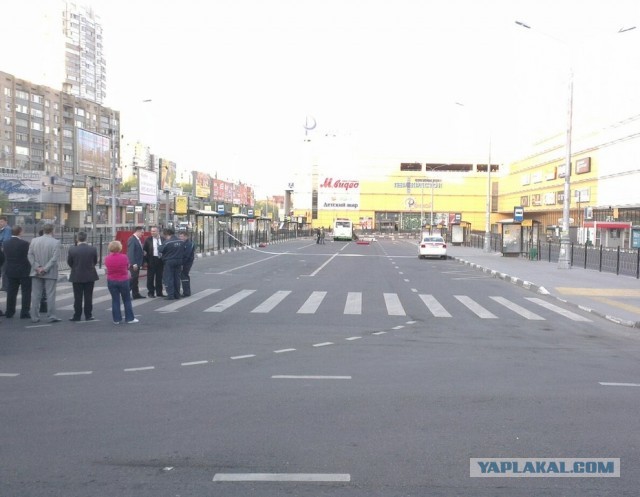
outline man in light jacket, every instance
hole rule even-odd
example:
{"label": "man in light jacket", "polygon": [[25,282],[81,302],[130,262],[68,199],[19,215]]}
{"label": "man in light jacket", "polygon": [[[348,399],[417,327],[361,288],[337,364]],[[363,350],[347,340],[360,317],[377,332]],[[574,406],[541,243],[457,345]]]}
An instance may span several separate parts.
{"label": "man in light jacket", "polygon": [[53,225],[46,223],[43,227],[43,236],[34,238],[30,244],[28,254],[28,260],[31,265],[32,289],[31,316],[33,323],[40,322],[40,304],[43,288],[46,293],[48,306],[47,313],[47,318],[50,323],[62,321],[56,315],[56,289],[58,277],[58,262],[60,251],[60,242],[53,237]]}

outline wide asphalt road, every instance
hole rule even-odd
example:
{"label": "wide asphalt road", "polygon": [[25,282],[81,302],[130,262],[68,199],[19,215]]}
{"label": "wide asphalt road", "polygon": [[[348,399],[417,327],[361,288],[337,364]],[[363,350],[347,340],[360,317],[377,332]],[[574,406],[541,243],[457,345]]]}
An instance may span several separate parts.
{"label": "wide asphalt road", "polygon": [[[104,278],[95,290],[96,322],[70,323],[71,285],[59,284],[58,305],[63,322],[49,325],[16,319],[0,321],[0,496],[300,496],[571,496],[636,495],[640,486],[640,361],[640,345],[636,332],[448,260],[418,260],[415,243],[384,241],[367,244],[299,241],[198,259],[192,272],[193,297],[176,301],[149,299],[134,301],[139,324],[113,326]],[[470,458],[544,458],[620,458],[620,478],[470,478]]]}

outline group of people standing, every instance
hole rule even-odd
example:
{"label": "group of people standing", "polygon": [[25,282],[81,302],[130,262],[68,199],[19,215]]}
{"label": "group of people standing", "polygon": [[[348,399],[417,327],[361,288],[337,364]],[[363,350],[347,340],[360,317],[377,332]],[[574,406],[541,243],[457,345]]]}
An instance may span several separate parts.
{"label": "group of people standing", "polygon": [[60,242],[53,237],[53,225],[49,224],[44,225],[40,236],[29,242],[21,238],[24,230],[21,226],[9,227],[6,216],[0,216],[0,261],[2,268],[3,290],[7,291],[7,300],[6,309],[4,314],[6,318],[13,318],[16,312],[18,290],[22,297],[20,319],[30,319],[35,323],[39,322],[41,318],[42,301],[46,298],[46,317],[50,323],[62,321],[56,316],[56,288],[58,277],[58,260],[60,253]]}
{"label": "group of people standing", "polygon": [[[162,239],[156,226],[150,229],[151,235],[142,243],[143,227],[137,227],[128,241],[126,254],[122,252],[122,243],[116,240],[110,242],[108,246],[109,255],[105,259],[107,286],[112,298],[112,316],[115,325],[122,322],[121,301],[124,306],[126,323],[139,323],[133,312],[132,299],[147,298],[139,293],[140,270],[147,267],[147,297],[163,297],[170,300],[191,296],[190,270],[195,258],[195,246],[186,232],[180,232],[177,236],[171,228],[164,229]],[[45,224],[39,236],[30,241],[22,239],[23,230],[21,226],[8,227],[6,216],[0,216],[0,260],[2,279],[2,290],[7,292],[5,317],[11,318],[16,314],[17,296],[20,290],[22,298],[20,319],[31,319],[35,324],[41,320],[41,314],[46,312],[46,320],[51,323],[62,321],[56,314],[56,290],[58,278],[58,262],[60,255],[60,241],[53,237],[53,225]],[[93,293],[95,283],[99,278],[96,268],[98,261],[97,248],[87,243],[87,233],[80,231],[76,237],[77,244],[69,248],[67,262],[71,270],[68,280],[72,283],[74,298],[74,312],[69,321],[81,321],[83,314],[86,321],[96,320],[93,316]],[[163,291],[163,283],[166,288],[166,297]]]}
{"label": "group of people standing", "polygon": [[[109,243],[109,255],[104,259],[107,272],[107,285],[112,297],[112,313],[114,324],[119,324],[122,319],[120,304],[121,299],[124,306],[126,323],[138,323],[133,313],[132,299],[163,297],[168,300],[191,296],[190,279],[190,270],[195,258],[195,246],[186,232],[180,232],[177,237],[172,228],[165,228],[161,238],[157,227],[152,227],[150,231],[151,235],[143,242],[143,227],[136,227],[132,236],[128,239],[126,255],[122,252],[122,245],[118,240]],[[145,267],[147,268],[147,296],[141,295],[139,287],[140,271]],[[162,291],[166,287],[166,296]]]}

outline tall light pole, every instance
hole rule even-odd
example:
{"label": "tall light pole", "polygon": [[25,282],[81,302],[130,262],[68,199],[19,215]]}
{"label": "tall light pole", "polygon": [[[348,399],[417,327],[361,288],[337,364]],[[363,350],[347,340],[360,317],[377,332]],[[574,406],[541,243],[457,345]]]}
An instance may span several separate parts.
{"label": "tall light pole", "polygon": [[[562,225],[558,266],[559,269],[570,269],[571,265],[569,250],[571,241],[569,232],[570,226],[570,207],[571,159],[572,131],[573,99],[573,87],[574,75],[572,66],[570,63],[569,75],[567,105],[567,118],[565,148],[565,172]],[[622,33],[634,30],[636,26],[621,28],[617,33]],[[521,21],[515,21],[516,24],[526,29],[530,29],[532,27]],[[549,35],[544,35],[561,44],[567,45],[565,42]]]}
{"label": "tall light pole", "polygon": [[[569,76],[567,106],[567,120],[565,144],[565,158],[564,171],[565,175],[564,188],[562,226],[558,264],[558,269],[570,269],[571,265],[569,250],[570,246],[570,192],[571,170],[571,151],[572,129],[573,99],[573,70],[570,65]],[[515,21],[516,24],[526,29],[531,29],[531,26],[521,21]],[[546,35],[550,38],[559,43],[567,45],[565,43],[551,36]]]}

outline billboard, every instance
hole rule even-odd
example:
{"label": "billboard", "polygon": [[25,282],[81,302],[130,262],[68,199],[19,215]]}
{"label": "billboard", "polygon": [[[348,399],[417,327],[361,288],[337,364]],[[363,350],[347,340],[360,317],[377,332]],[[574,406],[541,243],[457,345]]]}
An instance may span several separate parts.
{"label": "billboard", "polygon": [[158,187],[157,172],[142,168],[141,167],[138,171],[138,181],[139,203],[156,204],[158,200]]}
{"label": "billboard", "polygon": [[161,158],[159,161],[160,174],[159,179],[159,186],[161,191],[172,191],[176,186],[176,163]]}
{"label": "billboard", "polygon": [[106,136],[82,129],[76,127],[77,153],[77,174],[98,178],[110,178],[111,164],[111,160],[110,139]]}
{"label": "billboard", "polygon": [[209,199],[211,194],[211,179],[209,175],[205,173],[199,172],[194,172],[194,187],[195,197]]}
{"label": "billboard", "polygon": [[319,183],[318,194],[318,210],[359,210],[360,194],[359,180],[351,178],[344,178],[338,175],[332,176],[327,176]]}

